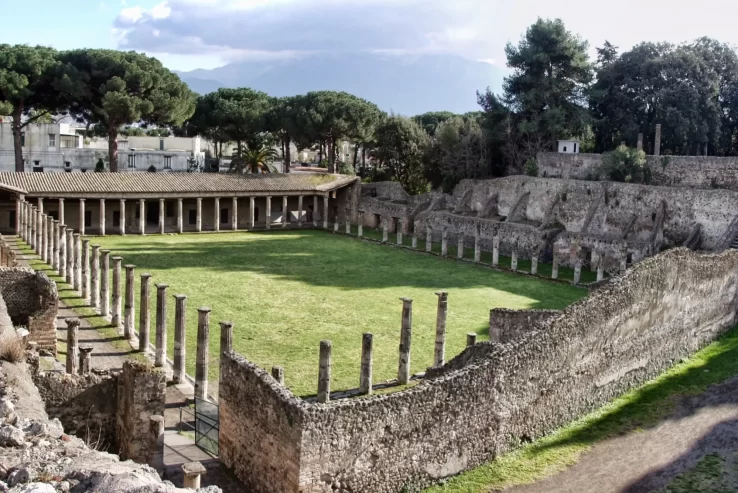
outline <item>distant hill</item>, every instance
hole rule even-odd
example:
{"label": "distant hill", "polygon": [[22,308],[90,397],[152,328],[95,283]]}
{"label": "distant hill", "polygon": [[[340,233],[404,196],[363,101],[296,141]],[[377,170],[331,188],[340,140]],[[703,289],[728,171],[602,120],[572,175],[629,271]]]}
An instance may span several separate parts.
{"label": "distant hill", "polygon": [[498,67],[482,62],[468,60],[459,56],[438,55],[404,56],[362,53],[315,54],[307,57],[265,62],[238,62],[211,70],[198,69],[188,72],[176,72],[194,91],[203,94],[221,87],[248,87],[265,92],[273,96],[288,96],[316,90],[336,90],[345,91],[373,102],[384,110],[406,115],[413,115],[431,111],[449,111],[460,113],[479,110],[476,100],[476,91],[491,87],[493,91],[499,91],[502,83],[503,73]]}

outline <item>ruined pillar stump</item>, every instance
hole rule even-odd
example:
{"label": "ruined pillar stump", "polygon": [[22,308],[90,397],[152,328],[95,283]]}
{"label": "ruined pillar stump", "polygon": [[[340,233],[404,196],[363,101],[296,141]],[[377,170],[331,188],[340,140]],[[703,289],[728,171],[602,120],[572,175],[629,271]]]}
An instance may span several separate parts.
{"label": "ruined pillar stump", "polygon": [[438,299],[436,329],[434,352],[434,367],[441,366],[445,363],[445,349],[446,327],[448,304],[448,293],[444,291],[434,293],[438,296]]}
{"label": "ruined pillar stump", "polygon": [[212,310],[208,307],[200,307],[198,311],[197,345],[196,364],[195,387],[195,397],[205,400],[207,400],[208,384],[209,356],[209,332],[210,328],[209,321],[209,315]]}
{"label": "ruined pillar stump", "polygon": [[398,383],[402,385],[407,384],[410,378],[411,337],[412,329],[412,299],[406,298],[400,298],[403,303],[401,331],[401,339],[399,348]]}

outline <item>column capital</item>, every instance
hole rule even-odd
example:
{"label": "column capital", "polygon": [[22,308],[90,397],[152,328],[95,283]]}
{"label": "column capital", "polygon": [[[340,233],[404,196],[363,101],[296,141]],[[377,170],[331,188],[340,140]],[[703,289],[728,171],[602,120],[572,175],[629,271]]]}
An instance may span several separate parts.
{"label": "column capital", "polygon": [[135,269],[136,266],[133,264],[127,264],[123,267],[127,270],[131,270]]}
{"label": "column capital", "polygon": [[182,300],[186,300],[187,299],[187,295],[181,294],[176,294],[172,296],[178,301]]}
{"label": "column capital", "polygon": [[126,199],[125,198],[120,198],[122,199],[119,199],[121,203],[122,201],[122,203],[126,202]]}
{"label": "column capital", "polygon": [[200,313],[209,313],[211,312],[211,308],[209,307],[201,307],[196,310]]}
{"label": "column capital", "polygon": [[168,288],[169,286],[168,284],[164,283],[159,283],[155,285],[158,290],[164,290]]}
{"label": "column capital", "polygon": [[81,198],[78,200],[82,203],[84,203],[86,199],[85,198]]}
{"label": "column capital", "polygon": [[143,273],[139,276],[143,279],[148,279],[152,277],[152,274],[148,273]]}
{"label": "column capital", "polygon": [[64,198],[59,198],[59,200],[58,198],[59,202],[63,203],[65,200]]}

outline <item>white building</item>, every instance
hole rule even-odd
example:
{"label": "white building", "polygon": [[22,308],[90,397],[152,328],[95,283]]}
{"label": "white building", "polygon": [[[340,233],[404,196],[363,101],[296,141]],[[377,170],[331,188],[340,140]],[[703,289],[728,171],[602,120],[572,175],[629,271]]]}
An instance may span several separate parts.
{"label": "white building", "polygon": [[558,153],[580,153],[580,142],[576,140],[558,140]]}

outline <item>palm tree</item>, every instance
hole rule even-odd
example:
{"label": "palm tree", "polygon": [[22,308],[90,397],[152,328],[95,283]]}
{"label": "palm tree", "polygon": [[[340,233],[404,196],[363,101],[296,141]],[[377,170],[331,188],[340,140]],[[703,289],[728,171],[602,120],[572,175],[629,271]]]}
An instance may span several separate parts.
{"label": "palm tree", "polygon": [[257,149],[248,149],[241,152],[241,154],[233,158],[229,167],[229,172],[241,174],[250,173],[273,173],[277,171],[272,163],[278,156],[277,151],[272,147],[265,146]]}

